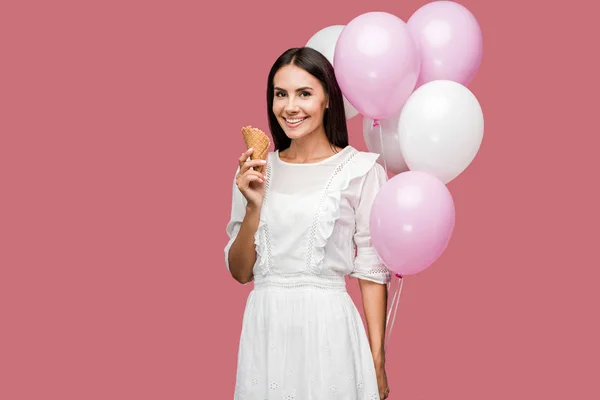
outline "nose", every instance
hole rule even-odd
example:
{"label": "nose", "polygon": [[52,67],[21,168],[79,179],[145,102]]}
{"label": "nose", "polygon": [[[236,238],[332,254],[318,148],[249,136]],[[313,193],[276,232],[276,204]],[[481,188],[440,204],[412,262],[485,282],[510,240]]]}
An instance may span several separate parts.
{"label": "nose", "polygon": [[289,99],[286,105],[285,110],[288,113],[296,113],[300,110],[299,109],[295,101],[295,99],[293,96],[289,96],[288,99]]}

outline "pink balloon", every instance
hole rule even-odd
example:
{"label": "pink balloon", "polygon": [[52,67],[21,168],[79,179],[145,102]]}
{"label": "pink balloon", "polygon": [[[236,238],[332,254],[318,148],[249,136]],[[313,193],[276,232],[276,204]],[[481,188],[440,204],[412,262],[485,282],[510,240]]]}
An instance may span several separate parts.
{"label": "pink balloon", "polygon": [[436,80],[451,80],[467,86],[472,80],[480,66],[483,51],[482,34],[477,20],[467,8],[453,1],[434,1],[419,8],[409,19],[407,23],[410,32],[419,44],[421,56],[421,67],[417,87],[425,83]]}
{"label": "pink balloon", "polygon": [[348,23],[341,33],[337,41],[334,54],[334,68],[338,82],[345,97],[360,113],[372,119],[383,119],[398,112],[413,91],[419,75],[420,59],[416,43],[409,33],[406,23],[394,15],[383,12],[370,12],[358,16]]}
{"label": "pink balloon", "polygon": [[435,262],[446,249],[453,231],[455,222],[455,210],[452,196],[444,183],[432,175],[419,171],[407,171],[393,177],[383,185],[373,203],[370,219],[370,228],[373,246],[388,268],[397,274],[402,276],[415,274],[425,269]]}

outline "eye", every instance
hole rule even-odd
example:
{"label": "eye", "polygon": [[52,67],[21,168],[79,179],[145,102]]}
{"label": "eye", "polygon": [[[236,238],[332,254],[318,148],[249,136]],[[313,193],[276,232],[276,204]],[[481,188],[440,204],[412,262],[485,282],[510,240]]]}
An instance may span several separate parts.
{"label": "eye", "polygon": [[300,96],[304,97],[308,97],[312,94],[310,92],[304,91],[300,93]]}
{"label": "eye", "polygon": [[275,95],[275,97],[285,97],[285,93],[283,92],[276,92]]}

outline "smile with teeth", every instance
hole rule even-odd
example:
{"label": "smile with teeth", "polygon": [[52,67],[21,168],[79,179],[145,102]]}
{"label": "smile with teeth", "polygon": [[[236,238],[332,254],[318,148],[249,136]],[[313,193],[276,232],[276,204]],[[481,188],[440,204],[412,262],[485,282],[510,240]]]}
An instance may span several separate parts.
{"label": "smile with teeth", "polygon": [[289,126],[296,126],[298,125],[306,119],[308,117],[305,117],[301,118],[284,118],[286,122]]}

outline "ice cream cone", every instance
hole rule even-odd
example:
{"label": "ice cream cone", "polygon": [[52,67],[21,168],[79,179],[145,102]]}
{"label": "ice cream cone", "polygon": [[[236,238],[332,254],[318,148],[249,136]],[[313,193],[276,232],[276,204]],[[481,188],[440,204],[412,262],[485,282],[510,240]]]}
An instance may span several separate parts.
{"label": "ice cream cone", "polygon": [[[250,126],[242,127],[242,134],[244,138],[247,148],[253,148],[253,152],[250,156],[251,160],[256,160],[260,159],[265,160],[267,159],[268,150],[270,145],[270,141],[267,135],[261,130]],[[262,173],[264,167],[255,167],[254,169]]]}

